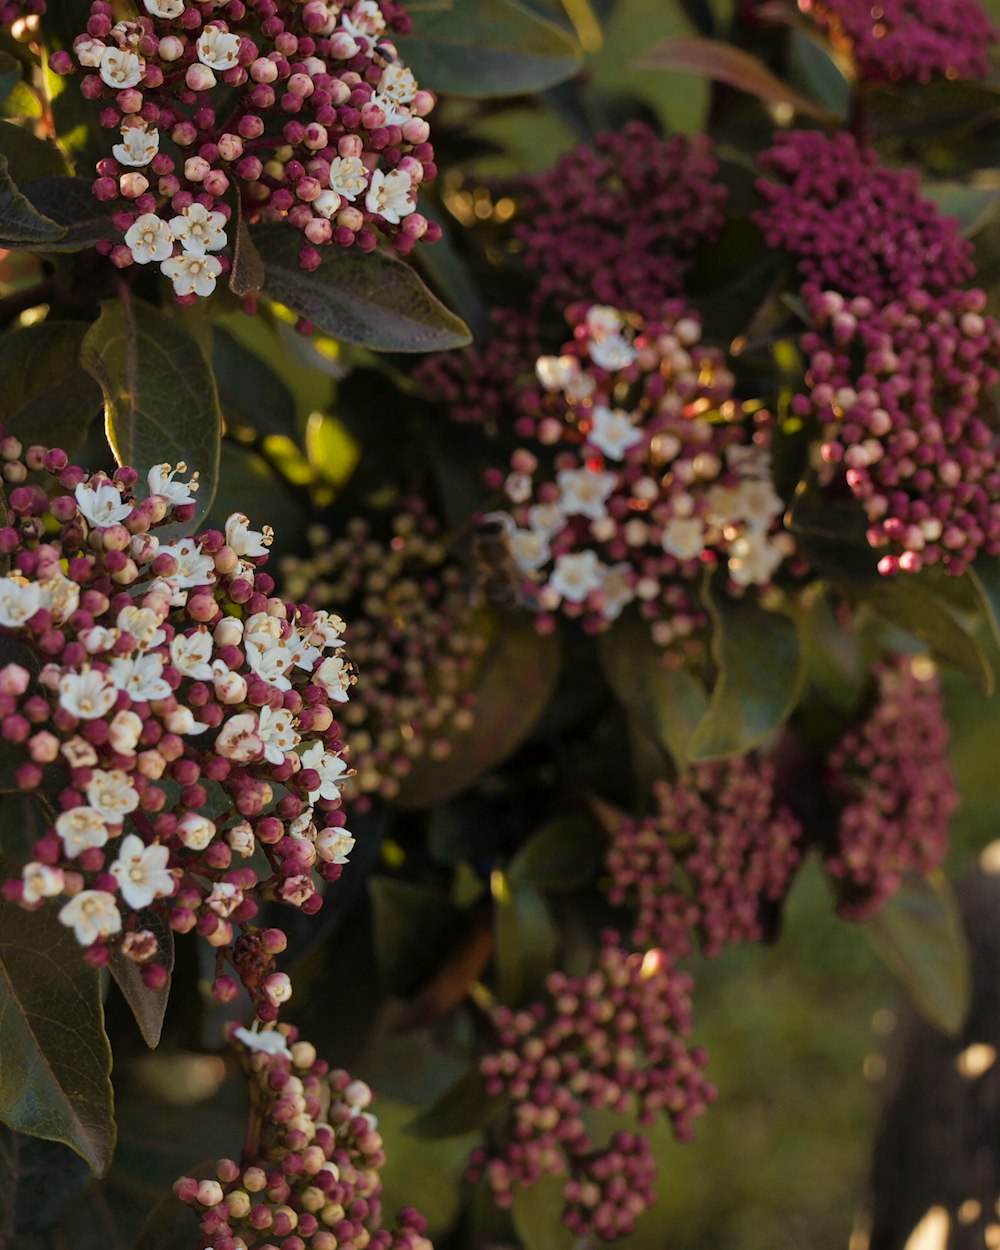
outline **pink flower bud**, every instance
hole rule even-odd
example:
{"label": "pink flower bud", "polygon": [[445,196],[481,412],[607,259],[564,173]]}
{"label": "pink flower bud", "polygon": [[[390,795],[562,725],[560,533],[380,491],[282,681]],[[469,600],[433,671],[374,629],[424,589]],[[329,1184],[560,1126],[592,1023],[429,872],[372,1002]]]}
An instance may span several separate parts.
{"label": "pink flower bud", "polygon": [[159,41],[158,54],[161,60],[169,63],[178,60],[184,55],[185,45],[181,39],[173,35],[168,35]]}
{"label": "pink flower bud", "polygon": [[238,160],[243,154],[243,141],[238,134],[226,133],[219,137],[218,146],[220,156],[224,161],[231,162]]}
{"label": "pink flower bud", "polygon": [[185,83],[189,89],[196,92],[209,90],[215,86],[217,81],[215,73],[207,66],[195,61],[188,68],[185,75]]}
{"label": "pink flower bud", "polygon": [[211,168],[207,161],[198,155],[187,159],[184,164],[184,175],[187,180],[194,182],[201,182],[209,172]]}

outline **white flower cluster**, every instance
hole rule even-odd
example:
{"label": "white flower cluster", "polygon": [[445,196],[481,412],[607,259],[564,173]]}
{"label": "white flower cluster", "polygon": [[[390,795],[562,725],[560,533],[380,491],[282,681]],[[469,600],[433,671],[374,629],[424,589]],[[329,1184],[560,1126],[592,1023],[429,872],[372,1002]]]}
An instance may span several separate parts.
{"label": "white flower cluster", "polygon": [[[206,296],[213,291],[222,269],[220,261],[210,253],[223,250],[228,242],[223,215],[194,202],[168,221],[153,212],[141,214],[125,233],[125,242],[137,264],[158,262],[162,273],[172,281],[176,294]],[[176,257],[173,253],[175,244],[181,244],[182,251]]]}

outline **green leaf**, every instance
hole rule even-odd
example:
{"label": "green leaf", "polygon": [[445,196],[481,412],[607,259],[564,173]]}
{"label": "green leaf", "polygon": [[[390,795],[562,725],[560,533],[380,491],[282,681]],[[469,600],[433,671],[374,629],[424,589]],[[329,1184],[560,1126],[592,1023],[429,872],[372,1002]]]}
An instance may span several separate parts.
{"label": "green leaf", "polygon": [[566,815],[550,821],[535,832],[519,850],[508,865],[507,876],[512,886],[523,885],[539,890],[561,891],[575,889],[591,880],[599,868],[601,857],[601,840],[593,822],[580,815]]}
{"label": "green leaf", "polygon": [[152,962],[166,970],[168,979],[160,990],[151,990],[144,983],[139,966],[116,949],[112,954],[109,965],[111,973],[130,1008],[147,1046],[154,1049],[159,1043],[169,996],[174,960],[174,935],[169,926],[154,912],[146,911],[139,914],[139,926],[154,932],[158,942],[158,950]]}
{"label": "green leaf", "polygon": [[614,693],[646,736],[668,752],[679,767],[686,761],[691,735],[703,719],[707,706],[707,699],[700,681],[686,670],[666,667],[662,648],[657,646],[650,635],[648,622],[630,613],[623,615],[613,627],[599,639],[599,653],[603,669]]}
{"label": "green leaf", "polygon": [[21,81],[21,69],[18,60],[6,51],[0,51],[0,103],[5,102],[13,90]]}
{"label": "green leaf", "polygon": [[111,1050],[104,1032],[99,973],[86,964],[72,931],[60,923],[52,907],[30,913],[13,904],[0,903],[0,1120],[18,1132],[65,1143],[82,1156],[96,1173],[103,1174],[110,1164],[115,1138],[111,1081]]}
{"label": "green leaf", "polygon": [[797,702],[803,678],[800,646],[795,626],[788,618],[745,601],[734,601],[711,593],[705,597],[715,625],[711,650],[719,672],[706,713],[690,740],[689,759],[697,762],[742,755],[762,742],[789,717]]}
{"label": "green leaf", "polygon": [[558,934],[544,899],[538,891],[526,885],[514,883],[497,871],[490,880],[494,901],[495,959],[498,998],[509,1006],[519,1006],[536,998],[543,989],[546,975],[552,970],[558,943]]}
{"label": "green leaf", "polygon": [[[415,991],[435,969],[445,955],[447,946],[461,928],[461,914],[441,892],[420,884],[379,876],[371,878],[368,883],[373,912],[374,948],[379,969],[394,994],[406,996]],[[416,934],[421,936],[418,944],[413,940]]]}
{"label": "green leaf", "polygon": [[868,676],[859,635],[850,621],[839,621],[823,582],[816,582],[810,588],[801,623],[801,639],[805,666],[808,677],[824,695],[838,707],[846,710],[856,706],[864,690]]}
{"label": "green leaf", "polygon": [[513,751],[529,733],[549,702],[556,685],[560,663],[560,652],[555,638],[538,636],[530,620],[520,617],[494,625],[494,637],[473,685],[476,695],[472,728],[451,734],[451,753],[441,761],[427,756],[416,762],[413,770],[401,783],[396,802],[403,807],[425,807],[437,804],[469,787]]}
{"label": "green leaf", "polygon": [[0,121],[0,152],[7,160],[10,177],[22,188],[40,178],[49,175],[64,175],[67,171],[64,158],[56,146],[39,138],[28,129],[5,121]]}
{"label": "green leaf", "polygon": [[38,212],[18,189],[8,171],[7,157],[0,155],[0,246],[11,248],[45,248],[57,241],[67,232],[64,227]]}
{"label": "green leaf", "polygon": [[850,102],[851,87],[823,42],[806,34],[802,30],[792,29],[789,38],[789,68],[796,80],[807,89],[810,94],[833,113],[842,122],[847,118]]}
{"label": "green leaf", "polygon": [[89,249],[102,239],[113,237],[115,229],[110,219],[113,205],[96,200],[88,180],[61,175],[42,176],[23,189],[23,193],[37,211],[64,229],[59,238],[44,245],[47,252],[68,253]]}
{"label": "green leaf", "polygon": [[269,363],[219,326],[214,324],[212,335],[212,361],[222,409],[228,426],[236,425],[248,427],[260,435],[275,434],[294,435],[296,430],[296,406],[294,396]]}
{"label": "green leaf", "polygon": [[101,410],[101,391],[80,364],[80,351],[87,326],[77,322],[46,321],[38,324],[10,331],[0,338],[0,421],[8,432],[29,443],[35,441],[41,431],[49,445],[60,447],[72,454],[82,446],[91,423]]}
{"label": "green leaf", "polygon": [[0,1210],[8,1219],[8,1225],[15,1234],[35,1233],[48,1230],[67,1213],[90,1178],[90,1171],[83,1159],[62,1143],[22,1135],[0,1126]]}
{"label": "green leaf", "polygon": [[581,53],[577,44],[560,28],[515,0],[452,0],[447,9],[413,12],[413,33],[395,40],[400,53],[422,86],[435,91],[477,97],[509,96],[538,91],[573,76],[581,66]]}
{"label": "green leaf", "polygon": [[102,302],[100,316],[87,333],[83,343],[82,364],[100,385],[104,395],[107,436],[118,463],[134,466],[143,477],[152,464],[185,462],[190,470],[200,474],[196,521],[205,516],[211,505],[218,484],[221,429],[221,418],[214,377],[197,343],[176,320],[170,319],[157,309],[130,296],[123,300]]}
{"label": "green leaf", "polygon": [[435,1141],[415,1138],[403,1129],[405,1122],[412,1119],[414,1107],[408,1103],[380,1096],[374,1106],[378,1119],[378,1131],[385,1144],[386,1160],[379,1173],[382,1190],[380,1200],[386,1213],[395,1212],[408,1204],[416,1204],[428,1223],[428,1237],[436,1237],[445,1233],[459,1214],[461,1203],[459,1183],[471,1149],[476,1143],[475,1136]]}
{"label": "green leaf", "polygon": [[1000,556],[980,556],[968,570],[968,575],[979,599],[982,610],[995,642],[1000,646]]}
{"label": "green leaf", "polygon": [[950,1036],[958,1036],[967,1018],[971,998],[970,957],[958,907],[947,881],[941,873],[934,873],[927,877],[911,874],[906,877],[899,891],[884,903],[875,915],[860,924],[875,951],[902,983],[916,1008],[936,1028]]}
{"label": "green leaf", "polygon": [[904,575],[889,581],[883,580],[866,588],[863,602],[885,620],[903,629],[927,645],[935,657],[974,678],[985,693],[992,693],[995,683],[993,670],[982,649],[972,634],[976,622],[965,623],[944,600],[919,578]]}
{"label": "green leaf", "polygon": [[312,274],[302,269],[298,261],[300,242],[298,233],[284,224],[256,229],[252,236],[265,265],[266,277],[261,294],[304,316],[323,332],[341,340],[378,351],[420,352],[446,350],[470,343],[467,327],[428,290],[412,268],[387,253],[377,251],[364,256],[356,249],[326,248],[322,265]]}
{"label": "green leaf", "polygon": [[241,298],[259,291],[265,280],[264,263],[252,239],[243,215],[240,198],[237,194],[236,201],[237,226],[235,240],[233,262],[228,282],[229,288],[233,293]]}
{"label": "green leaf", "polygon": [[405,1131],[417,1137],[434,1139],[460,1136],[483,1128],[492,1120],[506,1101],[503,1095],[491,1096],[486,1093],[483,1079],[477,1066],[473,1065],[460,1077],[405,1126]]}
{"label": "green leaf", "polygon": [[1000,206],[1000,190],[993,187],[976,187],[960,182],[922,180],[920,187],[921,195],[935,204],[942,216],[957,218],[966,237],[972,237],[995,217]]}
{"label": "green leaf", "polygon": [[571,1250],[578,1244],[575,1234],[561,1221],[564,1203],[562,1192],[566,1177],[545,1174],[535,1183],[527,1187],[516,1185],[511,1213],[517,1235],[524,1250]]}

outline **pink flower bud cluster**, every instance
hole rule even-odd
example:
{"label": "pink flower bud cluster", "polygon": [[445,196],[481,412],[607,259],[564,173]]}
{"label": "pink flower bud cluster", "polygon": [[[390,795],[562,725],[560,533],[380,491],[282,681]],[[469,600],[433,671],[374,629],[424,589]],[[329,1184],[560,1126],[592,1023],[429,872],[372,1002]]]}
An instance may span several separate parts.
{"label": "pink flower bud cluster", "polygon": [[331,542],[329,533],[320,527],[311,534],[316,554],[306,559],[288,558],[281,567],[286,591],[306,598],[315,605],[355,613],[344,635],[359,672],[350,705],[343,711],[344,724],[350,727],[351,757],[355,767],[352,788],[362,796],[375,794],[391,800],[418,760],[425,756],[439,760],[448,756],[453,736],[473,727],[474,694],[468,687],[487,640],[472,627],[476,604],[468,572],[449,556],[435,519],[428,513],[425,502],[414,497],[391,519],[388,541],[376,537],[369,522],[359,517],[346,524],[346,536]]}
{"label": "pink flower bud cluster", "polygon": [[676,135],[663,140],[644,122],[628,121],[621,130],[600,134],[593,147],[582,145],[563,156],[551,170],[524,179],[513,234],[523,248],[523,265],[535,281],[534,306],[548,302],[559,311],[580,300],[630,308],[644,316],[656,318],[665,299],[680,295],[697,244],[717,238],[723,228],[727,188],[718,178],[718,166],[707,138]]}
{"label": "pink flower bud cluster", "polygon": [[860,76],[869,82],[928,82],[937,77],[965,79],[987,78],[992,70],[987,49],[998,40],[998,31],[976,0],[882,0],[875,6],[868,0],[799,0],[799,10],[812,16],[837,47],[851,55]]}
{"label": "pink flower bud cluster", "polygon": [[826,856],[825,867],[841,888],[840,914],[857,919],[871,914],[898,889],[904,873],[926,873],[939,865],[948,849],[948,822],[959,801],[946,754],[949,734],[938,680],[932,662],[926,657],[901,655],[880,663],[876,669],[877,689],[876,702],[864,723],[848,732],[829,758],[827,783],[834,800],[843,803],[836,832],[836,847]]}
{"label": "pink flower bud cluster", "polygon": [[984,312],[988,298],[981,289],[957,290],[938,295],[912,288],[904,295],[879,307],[863,296],[848,301],[831,290],[810,296],[805,303],[813,328],[800,342],[809,359],[806,395],[795,397],[792,410],[819,422],[825,476],[842,475],[869,519],[868,542],[875,550],[887,550],[878,565],[880,573],[913,572],[940,562],[949,573],[960,574],[980,552],[1000,553],[1000,463],[996,435],[983,416],[991,407],[990,391],[1000,376],[1000,325]]}
{"label": "pink flower bud cluster", "polygon": [[298,1040],[295,1028],[286,1025],[258,1032],[240,1028],[232,1031],[251,1085],[251,1128],[241,1161],[219,1159],[213,1179],[179,1178],[173,1189],[198,1215],[205,1241],[216,1250],[403,1250],[432,1250],[423,1233],[427,1222],[410,1207],[400,1212],[393,1227],[383,1227],[380,1170],[386,1158],[375,1117],[368,1109],[374,1100],[370,1087],[339,1069],[331,1072],[310,1043]]}
{"label": "pink flower bud cluster", "polygon": [[[0,736],[18,788],[48,797],[49,825],[19,877],[4,883],[4,896],[32,910],[54,901],[93,965],[102,966],[116,946],[141,966],[149,984],[161,982],[156,939],[141,917],[150,908],[178,932],[197,931],[219,951],[218,997],[230,998],[238,987],[220,971],[237,933],[255,918],[261,900],[281,900],[312,914],[322,903],[316,879],[337,879],[352,843],[343,827],[340,787],[348,771],[329,701],[344,686],[343,621],[273,596],[273,581],[262,569],[272,534],[251,529],[243,514],[233,514],[224,529],[189,537],[157,537],[158,527],[192,520],[197,482],[176,480],[184,466],[154,465],[141,491],[135,470],[121,467],[111,479],[70,465],[64,451],[28,447],[7,436],[0,445],[10,515],[0,530],[0,548],[9,571],[0,578],[0,634],[15,651],[0,673]],[[285,939],[277,930],[252,931],[241,955],[261,1019],[273,1019],[290,992],[287,976],[272,967]]]}
{"label": "pink flower bud cluster", "polygon": [[607,629],[627,604],[637,600],[658,644],[682,648],[705,619],[691,587],[706,568],[723,567],[733,592],[768,584],[791,549],[791,539],[778,528],[783,505],[772,484],[765,414],[758,414],[756,435],[748,437],[744,410],[732,396],[732,377],[720,352],[702,346],[700,320],[675,301],[650,322],[605,305],[575,306],[567,314],[575,335],[560,356],[539,358],[536,367],[542,398],[535,411],[525,411],[516,421],[515,432],[535,445],[514,452],[510,474],[492,473],[489,484],[503,488],[511,512],[497,515],[507,527],[511,554],[542,614],[535,620],[542,631],[552,628],[554,611],[579,620],[587,633]]}
{"label": "pink flower bud cluster", "polygon": [[629,1233],[637,1216],[656,1199],[652,1186],[655,1169],[643,1138],[619,1133],[603,1148],[596,1148],[585,1125],[586,1108],[637,1112],[641,1124],[651,1125],[660,1113],[667,1115],[679,1140],[690,1140],[693,1121],[715,1097],[715,1089],[702,1074],[708,1055],[683,1041],[691,1029],[690,977],[672,967],[659,949],[631,953],[620,945],[614,932],[605,932],[595,969],[580,978],[553,971],[546,980],[547,998],[524,1011],[498,1007],[492,1012],[500,1047],[480,1061],[487,1093],[510,1098],[508,1119],[495,1146],[475,1151],[470,1161],[470,1179],[485,1176],[501,1206],[511,1204],[514,1185],[531,1186],[546,1174],[568,1176],[563,1192],[565,1222],[581,1235],[590,1231],[607,1240]]}
{"label": "pink flower bud cluster", "polygon": [[761,907],[784,898],[801,858],[802,829],[795,817],[774,800],[774,766],[751,755],[697,766],[674,782],[660,781],[655,785],[656,813],[641,821],[626,817],[615,830],[606,858],[612,903],[633,905],[636,922],[630,938],[635,945],[654,944],[672,961],[688,955],[696,945],[711,957],[719,954],[726,945],[762,940]]}
{"label": "pink flower bud cluster", "polygon": [[847,298],[862,296],[879,306],[917,289],[944,295],[965,284],[974,274],[971,243],[962,237],[957,220],[941,216],[937,207],[919,195],[919,174],[914,170],[894,170],[884,167],[875,151],[859,147],[855,139],[844,131],[828,136],[816,130],[779,133],[773,147],[758,158],[758,163],[768,176],[757,181],[757,189],[764,206],[753,215],[768,247],[793,254],[808,294],[830,288]]}
{"label": "pink flower bud cluster", "polygon": [[235,184],[247,221],[286,221],[302,233],[301,265],[309,271],[318,267],[324,245],[355,246],[370,252],[384,239],[401,255],[409,252],[420,237],[433,242],[440,230],[415,210],[419,185],[436,173],[426,117],[435,103],[399,60],[389,35],[409,30],[409,20],[396,0],[305,0],[231,0],[221,10],[214,0],[144,0],[141,17],[118,22],[108,0],[93,0],[86,31],[75,39],[72,52],[55,52],[49,63],[56,73],[80,73],[83,96],[102,102],[101,124],[121,137],[97,168],[94,195],[119,207],[112,218],[124,241],[105,246],[116,266],[157,262],[182,302],[209,294],[228,265],[234,241],[225,231],[232,210],[225,196]]}

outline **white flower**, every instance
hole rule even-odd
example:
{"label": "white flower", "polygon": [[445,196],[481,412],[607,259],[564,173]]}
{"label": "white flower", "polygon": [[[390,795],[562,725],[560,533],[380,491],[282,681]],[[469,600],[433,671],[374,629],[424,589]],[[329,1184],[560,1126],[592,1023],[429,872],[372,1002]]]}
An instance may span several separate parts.
{"label": "white flower", "polygon": [[224,704],[231,706],[245,702],[248,689],[246,679],[240,674],[229,670],[221,660],[215,660],[212,666],[213,674],[212,679],[216,697]]}
{"label": "white flower", "polygon": [[310,203],[313,211],[330,220],[340,209],[343,201],[342,196],[333,190],[325,189]]}
{"label": "white flower", "polygon": [[585,467],[577,470],[561,470],[556,477],[561,492],[559,505],[567,515],[582,515],[592,519],[598,519],[607,515],[606,500],[614,489],[618,479],[614,472],[595,473]]}
{"label": "white flower", "polygon": [[62,624],[78,609],[80,597],[80,587],[78,582],[66,577],[58,567],[55,575],[40,582],[39,587],[41,606],[50,612],[55,624]]}
{"label": "white flower", "polygon": [[216,835],[216,826],[213,821],[194,812],[189,811],[178,821],[177,833],[183,845],[191,850],[198,851],[206,849]]}
{"label": "white flower", "polygon": [[210,295],[215,287],[217,278],[222,270],[220,261],[214,256],[183,252],[180,256],[167,259],[161,263],[161,272],[172,281],[175,293],[182,296],[193,294],[204,297]]}
{"label": "white flower", "polygon": [[231,849],[237,854],[248,859],[253,853],[256,847],[256,841],[253,830],[248,821],[242,820],[230,828],[226,833],[226,840]]}
{"label": "white flower", "polygon": [[108,680],[106,674],[96,669],[90,669],[80,673],[66,672],[59,678],[59,705],[72,715],[82,719],[97,719],[107,714],[117,701],[117,690]]}
{"label": "white flower", "polygon": [[228,32],[217,26],[210,26],[204,28],[197,41],[197,54],[201,63],[216,71],[224,72],[237,67],[241,44],[240,36]]}
{"label": "white flower", "polygon": [[609,370],[620,370],[633,362],[636,358],[637,353],[621,335],[610,335],[605,338],[591,342],[588,349],[592,361],[602,368]]}
{"label": "white flower", "polygon": [[126,773],[119,769],[105,770],[94,769],[85,789],[89,803],[109,825],[121,825],[125,815],[135,810],[139,804],[139,796]]}
{"label": "white flower", "polygon": [[169,581],[176,588],[181,590],[211,584],[216,581],[215,564],[213,557],[202,552],[194,538],[183,538],[176,543],[162,546],[159,553],[171,555],[178,563],[178,570],[169,576]]}
{"label": "white flower", "polygon": [[682,560],[697,558],[705,548],[705,527],[702,518],[690,516],[675,516],[664,526],[661,542],[664,551]]}
{"label": "white flower", "polygon": [[215,674],[211,661],[213,649],[213,639],[207,628],[202,625],[192,633],[175,635],[170,644],[170,655],[172,663],[183,675],[200,680],[211,680]]}
{"label": "white flower", "polygon": [[89,806],[79,806],[62,812],[56,820],[55,827],[57,833],[63,841],[66,855],[73,859],[86,849],[103,846],[108,840],[109,834],[105,821],[99,813]]}
{"label": "white flower", "polygon": [[288,832],[290,836],[304,840],[314,840],[316,833],[315,825],[313,821],[313,807],[307,807],[295,818],[291,822],[288,827]]}
{"label": "white flower", "polygon": [[270,526],[265,526],[262,531],[255,531],[249,528],[249,518],[243,513],[234,513],[228,517],[225,527],[226,542],[239,557],[254,558],[266,555],[273,540],[273,531]]}
{"label": "white flower", "polygon": [[136,86],[142,78],[146,68],[144,59],[135,52],[113,47],[106,47],[101,55],[99,74],[105,84],[118,91]]}
{"label": "white flower", "polygon": [[81,65],[90,68],[96,68],[100,66],[102,56],[106,46],[102,41],[85,36],[78,36],[73,42],[73,49]]}
{"label": "white flower", "polygon": [[258,723],[256,714],[247,712],[235,715],[225,722],[215,742],[215,749],[217,753],[235,762],[247,762],[260,758],[265,747],[257,731]]}
{"label": "white flower", "polygon": [[611,305],[592,305],[586,313],[586,323],[589,333],[595,338],[604,338],[610,335],[619,335],[624,323],[624,319],[621,313]]}
{"label": "white flower", "polygon": [[165,640],[165,631],[161,628],[162,620],[160,614],[150,608],[131,605],[121,610],[116,619],[117,628],[123,633],[131,634],[138,650],[145,651],[157,646]]}
{"label": "white flower", "polygon": [[511,536],[509,542],[511,555],[518,566],[528,572],[535,572],[551,559],[551,551],[548,539],[544,533],[531,529],[517,529]]}
{"label": "white flower", "polygon": [[368,171],[359,158],[353,156],[349,157],[336,157],[330,164],[329,184],[331,189],[344,198],[352,202],[368,187]]}
{"label": "white flower", "polygon": [[387,96],[374,92],[371,97],[370,103],[382,109],[385,117],[384,124],[402,126],[410,119],[411,113],[404,105]]}
{"label": "white flower", "polygon": [[355,680],[352,668],[340,657],[327,657],[312,674],[312,680],[323,688],[331,699],[337,702],[347,702],[349,698],[349,691]]}
{"label": "white flower", "polygon": [[731,543],[728,567],[729,576],[740,586],[768,584],[784,557],[780,545],[771,543],[763,532],[750,530]]}
{"label": "white flower", "polygon": [[230,882],[216,882],[205,900],[205,904],[218,915],[227,919],[243,901],[243,892],[241,888]]}
{"label": "white flower", "polygon": [[323,610],[315,611],[313,618],[308,627],[307,639],[314,645],[322,649],[341,649],[344,645],[343,634],[347,626],[341,617]]}
{"label": "white flower", "polygon": [[100,626],[94,626],[82,632],[79,636],[86,650],[92,655],[109,650],[117,640],[120,635],[118,629],[111,629]]}
{"label": "white flower", "polygon": [[168,730],[172,733],[184,735],[196,735],[206,731],[209,727],[208,722],[197,722],[191,708],[180,706],[165,714],[164,722]]}
{"label": "white flower", "polygon": [[[195,503],[194,493],[199,489],[199,473],[194,473],[188,484],[173,480],[176,474],[187,472],[187,467],[184,462],[180,462],[175,466],[165,463],[152,466],[147,475],[147,483],[150,494],[164,496],[173,506]],[[188,242],[188,250],[194,250]]]}
{"label": "white flower", "polygon": [[90,946],[103,937],[111,936],[121,931],[122,921],[114,895],[106,891],[89,889],[82,891],[67,902],[59,912],[59,919],[62,924],[73,929],[77,940],[83,946]]}
{"label": "white flower", "polygon": [[125,233],[124,239],[136,263],[141,264],[166,261],[171,256],[174,240],[173,235],[166,221],[154,213],[150,212],[140,215]]}
{"label": "white flower", "polygon": [[164,667],[162,657],[156,653],[141,654],[131,658],[120,657],[111,661],[109,673],[111,680],[118,689],[126,691],[134,701],[147,702],[171,697],[172,689],[168,682],[162,677]]}
{"label": "white flower", "polygon": [[109,728],[109,740],[114,750],[119,754],[128,755],[134,753],[143,729],[143,721],[134,711],[124,710],[117,713],[111,722]]}
{"label": "white flower", "polygon": [[276,710],[268,705],[260,708],[257,732],[264,745],[264,755],[267,760],[276,765],[284,762],[285,755],[293,751],[300,740],[300,736],[295,730],[295,720],[291,713],[284,709]]}
{"label": "white flower", "polygon": [[314,646],[307,635],[302,633],[299,629],[293,626],[291,634],[287,641],[294,665],[308,672],[312,671],[321,657],[321,650]]}
{"label": "white flower", "polygon": [[295,662],[296,652],[291,639],[285,639],[282,635],[282,624],[278,619],[265,613],[259,613],[250,617],[246,624],[244,636],[244,645],[247,662],[252,670],[266,682],[282,690],[290,689],[290,682],[286,674]]}
{"label": "white flower", "polygon": [[553,503],[533,505],[528,512],[528,522],[531,529],[549,538],[560,531],[566,523],[566,517],[557,504]]}
{"label": "white flower", "polygon": [[[226,219],[221,213],[209,210],[197,202],[193,202],[178,215],[170,219],[169,224],[175,239],[182,247],[185,256],[200,256],[223,249],[228,241],[224,228]],[[171,466],[165,465],[156,467],[155,473],[161,468],[169,471]],[[184,471],[186,466],[180,465],[177,470]],[[191,502],[190,498],[176,502]]]}
{"label": "white flower", "polygon": [[341,14],[341,21],[344,29],[355,38],[359,36],[375,36],[383,32],[386,26],[385,19],[377,0],[358,0],[349,11]]}
{"label": "white flower", "polygon": [[22,868],[22,900],[30,904],[40,901],[43,897],[54,897],[62,892],[65,878],[63,870],[36,862],[30,862]]}
{"label": "white flower", "polygon": [[0,625],[10,628],[17,628],[24,624],[41,609],[41,591],[38,584],[26,582],[17,577],[2,577],[0,581]]}
{"label": "white flower", "polygon": [[144,7],[151,16],[165,20],[169,20],[179,17],[184,11],[185,5],[183,0],[143,0]]}
{"label": "white flower", "polygon": [[338,783],[347,773],[347,766],[343,759],[326,751],[322,742],[317,741],[300,755],[301,768],[315,770],[320,776],[320,787],[308,793],[310,802],[315,802],[317,797],[325,799],[336,799],[341,795]]}
{"label": "white flower", "polygon": [[377,85],[378,94],[387,98],[398,104],[403,104],[411,102],[417,93],[418,86],[412,71],[405,67],[397,64],[389,64],[383,71]]}
{"label": "white flower", "polygon": [[96,485],[79,484],[74,492],[79,510],[87,522],[96,527],[109,527],[126,519],[133,512],[133,505],[123,500],[120,490],[110,480],[92,479],[92,483],[96,481]]}
{"label": "white flower", "polygon": [[324,861],[339,864],[347,863],[349,855],[356,843],[356,839],[344,828],[329,827],[324,829],[317,835],[316,848],[318,854]]}
{"label": "white flower", "polygon": [[394,169],[387,175],[378,169],[372,174],[369,188],[365,200],[365,205],[369,212],[381,215],[384,220],[391,223],[398,224],[401,218],[415,211],[416,204],[410,195],[412,183],[410,175],[404,170]]}
{"label": "white flower", "polygon": [[92,745],[81,737],[75,736],[66,741],[60,749],[61,753],[67,761],[70,767],[93,767],[97,762],[97,754]]}
{"label": "white flower", "polygon": [[112,153],[116,161],[122,165],[135,168],[143,167],[149,164],[157,154],[159,149],[159,133],[157,129],[141,125],[122,127],[122,143],[112,146]]}
{"label": "white flower", "polygon": [[560,357],[548,356],[539,357],[536,361],[535,368],[536,374],[544,389],[555,392],[566,389],[567,385],[580,373],[579,361],[574,357],[565,355]]}
{"label": "white flower", "polygon": [[167,867],[169,853],[168,848],[157,843],[147,846],[137,835],[129,834],[121,841],[118,858],[110,865],[110,872],[118,882],[121,895],[129,906],[137,910],[147,906],[157,898],[167,897],[174,893],[176,886],[175,879]]}
{"label": "white flower", "polygon": [[628,414],[620,409],[611,410],[603,406],[595,406],[592,415],[592,427],[587,440],[610,458],[616,460],[623,459],[627,450],[644,440],[642,431],[633,424]]}
{"label": "white flower", "polygon": [[270,1055],[278,1055],[291,1059],[291,1052],[288,1048],[284,1035],[276,1030],[256,1031],[257,1020],[253,1031],[242,1027],[233,1030],[233,1037],[252,1050],[257,1051]]}
{"label": "white flower", "polygon": [[601,589],[605,598],[600,614],[607,620],[616,620],[626,605],[634,600],[635,592],[632,582],[634,571],[629,562],[621,562],[605,569]]}
{"label": "white flower", "polygon": [[579,603],[583,602],[591,592],[601,588],[604,568],[593,551],[589,549],[581,552],[564,554],[556,559],[554,569],[548,583],[549,588],[568,602]]}

